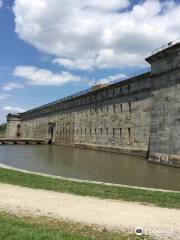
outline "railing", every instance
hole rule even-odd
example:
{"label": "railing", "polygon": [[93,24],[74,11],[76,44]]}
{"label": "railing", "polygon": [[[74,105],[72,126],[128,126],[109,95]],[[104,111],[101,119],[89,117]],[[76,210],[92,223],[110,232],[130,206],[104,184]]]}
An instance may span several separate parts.
{"label": "railing", "polygon": [[127,75],[123,77],[118,79],[111,82],[109,83],[112,84],[117,83],[121,81],[127,80],[131,78],[136,77],[149,72],[150,71],[150,67],[148,67],[144,69],[143,70],[132,73]]}
{"label": "railing", "polygon": [[152,51],[152,55],[153,55],[157,53],[170,47],[178,43],[180,43],[180,38],[179,38],[175,40],[167,43],[158,48],[156,48],[156,49]]}
{"label": "railing", "polygon": [[[135,77],[139,75],[144,74],[149,71],[150,71],[150,68],[145,68],[145,69],[140,71],[129,74],[116,80],[110,82],[110,85],[122,81]],[[87,89],[74,94],[63,98],[54,102],[53,103],[53,104],[57,102],[58,103],[60,101],[64,101],[80,96],[88,93],[94,90],[93,89],[92,87]],[[98,80],[94,86],[98,85],[98,83],[99,85]]]}
{"label": "railing", "polygon": [[[78,97],[88,93],[94,91],[92,87],[91,88],[84,90],[69,96],[63,98],[58,100],[42,106],[37,108],[35,108],[29,111],[25,112],[26,113],[30,113],[32,111],[36,110],[40,110],[40,109],[48,107],[59,103],[62,102],[72,99],[76,97]],[[140,75],[144,74],[150,71],[150,68],[145,68],[145,69],[140,71],[129,74],[124,77],[118,79],[111,82],[110,81],[110,85],[117,83],[121,81],[127,80],[131,78],[136,77]],[[99,82],[95,83],[98,84],[98,83]]]}

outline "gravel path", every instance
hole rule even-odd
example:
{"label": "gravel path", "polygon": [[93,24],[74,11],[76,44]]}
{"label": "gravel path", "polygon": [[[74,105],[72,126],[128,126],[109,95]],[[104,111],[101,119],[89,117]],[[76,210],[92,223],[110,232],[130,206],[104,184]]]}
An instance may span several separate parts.
{"label": "gravel path", "polygon": [[127,231],[134,231],[135,228],[142,227],[146,233],[156,235],[158,239],[167,239],[180,240],[180,210],[160,208],[161,207],[148,206],[137,203],[112,200],[103,200],[91,197],[85,197],[63,193],[59,193],[51,191],[27,188],[18,186],[0,183],[0,209],[10,212],[16,213],[29,214],[41,216],[47,216],[61,219],[74,221],[89,224],[93,224]]}

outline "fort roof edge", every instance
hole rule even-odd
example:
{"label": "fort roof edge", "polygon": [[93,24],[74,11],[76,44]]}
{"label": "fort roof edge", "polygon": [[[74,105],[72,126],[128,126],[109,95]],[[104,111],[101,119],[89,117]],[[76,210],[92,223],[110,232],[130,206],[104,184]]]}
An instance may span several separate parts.
{"label": "fort roof edge", "polygon": [[102,91],[117,85],[120,84],[122,85],[127,83],[132,80],[144,77],[146,77],[151,74],[150,73],[149,68],[146,68],[143,72],[142,70],[140,75],[140,72],[133,73],[129,75],[125,78],[121,78],[112,83],[94,90],[93,87],[90,88],[68,96],[51,102],[47,104],[37,107],[22,113],[17,113],[23,115],[36,111],[38,111],[45,108],[50,107],[59,103],[65,102],[71,100],[88,94],[93,92],[97,92],[101,90]]}
{"label": "fort roof edge", "polygon": [[[22,113],[18,113],[19,116],[19,114],[23,115],[36,111],[49,107],[50,107],[56,104],[68,101],[72,99],[80,97],[84,95],[86,95],[92,92],[97,92],[100,90],[98,89],[104,90],[117,85],[118,84],[125,84],[129,81],[133,80],[134,79],[139,79],[137,78],[146,76],[151,73],[150,68],[145,68],[144,71],[132,73],[133,74],[128,75],[124,78],[121,78],[112,83],[111,82],[108,86],[104,86],[102,87],[97,89],[93,89],[93,87],[90,88],[68,96],[51,102],[47,104],[34,108]],[[179,48],[180,44],[180,38],[163,45],[160,47],[154,50],[153,50],[151,55],[145,59],[148,63],[150,63],[155,59],[162,56],[162,54],[164,55],[168,54],[173,50],[176,48]]]}

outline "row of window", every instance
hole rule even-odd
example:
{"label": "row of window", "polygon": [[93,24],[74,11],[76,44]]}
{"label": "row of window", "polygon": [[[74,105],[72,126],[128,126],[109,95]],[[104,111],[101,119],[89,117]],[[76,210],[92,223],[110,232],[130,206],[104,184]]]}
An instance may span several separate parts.
{"label": "row of window", "polygon": [[[117,141],[119,137],[119,139],[120,143],[122,140],[122,128],[117,129],[113,128],[112,131],[112,135],[110,135],[110,129],[106,128],[105,129],[105,133],[108,137],[109,134],[112,138],[112,141]],[[99,129],[88,129],[90,130],[84,129],[77,129],[76,132],[78,136],[79,132],[81,134],[85,134],[89,133],[92,137],[93,133],[96,137],[96,134],[98,137],[103,135],[103,129],[101,128]],[[70,129],[62,129],[62,133],[61,131],[56,133],[56,137],[60,136],[60,139],[66,139],[67,137],[69,138],[74,136],[70,133],[74,133],[75,132],[74,128],[72,132],[70,132]],[[131,130],[129,127],[127,130],[127,138],[129,144],[131,141]],[[82,139],[83,141],[83,136]]]}
{"label": "row of window", "polygon": [[[116,113],[118,109],[118,105],[113,105],[113,112]],[[128,111],[131,112],[132,111],[131,104],[132,103],[128,103]],[[122,114],[123,110],[123,104],[120,104],[120,111]],[[106,112],[109,112],[109,106],[106,107]],[[100,112],[103,112],[103,107],[101,107],[100,110]],[[97,112],[97,110],[98,109],[94,108],[94,111]],[[91,107],[90,109],[90,113],[92,111]]]}
{"label": "row of window", "polygon": [[[97,112],[98,111],[102,113],[105,111],[105,112],[109,112],[110,108],[109,106],[105,107],[100,107],[99,109],[97,108],[90,108],[89,111],[91,113],[95,112],[96,114]],[[118,104],[112,106],[114,114],[115,113],[119,112],[122,113],[123,111],[123,104],[117,105]],[[130,103],[128,103],[128,112],[131,113],[132,109],[132,104]],[[68,113],[70,114],[64,114],[64,117],[71,117],[72,115],[72,113]],[[80,114],[82,114],[86,111],[78,111],[80,112],[75,112],[79,115]],[[42,120],[38,120],[36,121],[40,123],[38,124],[40,124],[44,121]],[[53,120],[56,121],[56,118]],[[86,113],[87,115],[87,110]],[[36,124],[35,122],[34,124]],[[32,124],[33,126],[33,123]]]}
{"label": "row of window", "polygon": [[[85,129],[79,129],[61,128],[63,129],[59,129],[56,133],[57,136],[60,135],[60,139],[63,138],[64,138],[64,136],[76,134],[78,135],[85,134],[101,136],[105,134],[113,137],[113,140],[117,139],[119,137],[120,140],[122,140],[122,128],[105,128]],[[36,135],[43,134],[47,134],[47,132],[44,128],[44,130],[38,130],[33,133]],[[131,139],[131,128],[126,128],[128,136],[127,136],[129,143]],[[26,131],[25,130],[25,134],[28,136],[30,133],[32,136],[32,132]]]}
{"label": "row of window", "polygon": [[[98,134],[103,135],[103,131],[106,135],[109,135],[111,129],[107,128],[103,129],[104,128],[95,129],[97,128],[93,129],[75,129],[77,130],[72,129],[72,132],[69,127],[69,129],[65,128],[64,128],[60,130],[63,134],[66,133],[66,134],[69,133],[69,134],[71,133],[75,133],[80,134],[78,133],[84,134],[82,133],[87,134],[88,132],[91,136],[93,134],[98,135],[100,135]],[[121,139],[122,137],[122,128],[116,129],[118,128],[112,128],[112,136],[114,137],[119,135],[120,137]],[[128,137],[130,140],[131,136],[131,130],[130,128],[126,129],[128,130]]]}
{"label": "row of window", "polygon": [[88,104],[88,103],[103,99],[107,97],[111,97],[117,95],[118,95],[124,92],[124,93],[128,93],[130,90],[130,84],[127,85],[122,88],[111,89],[102,91],[96,94],[97,93],[87,96],[86,96],[76,99],[65,102],[61,102],[53,106],[49,106],[43,109],[40,109],[30,113],[25,113],[23,117],[28,119],[29,118],[41,115],[42,114],[46,114],[57,111],[77,106],[77,105]]}

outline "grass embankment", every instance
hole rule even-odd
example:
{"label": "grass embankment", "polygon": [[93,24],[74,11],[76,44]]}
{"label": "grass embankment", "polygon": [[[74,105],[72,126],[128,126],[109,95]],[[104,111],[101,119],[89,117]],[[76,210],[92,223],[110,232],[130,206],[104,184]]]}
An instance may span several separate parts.
{"label": "grass embankment", "polygon": [[0,182],[5,183],[23,186],[32,188],[41,189],[52,190],[57,192],[70,193],[78,195],[87,196],[91,196],[100,198],[115,199],[119,199],[127,201],[133,201],[148,204],[153,204],[157,206],[169,208],[176,208],[180,209],[180,193],[155,191],[136,189],[125,187],[111,186],[103,185],[88,183],[83,183],[65,180],[51,178],[33,174],[29,174],[12,170],[0,168]]}
{"label": "grass embankment", "polygon": [[54,219],[50,219],[43,217],[28,217],[18,216],[1,212],[0,213],[0,239],[7,240],[45,240],[43,239],[50,240],[96,240],[142,240],[152,240],[152,238],[147,236],[137,236],[134,234],[127,234],[120,232],[111,232],[104,229],[98,229],[92,226],[90,226],[68,222],[59,221]]}

